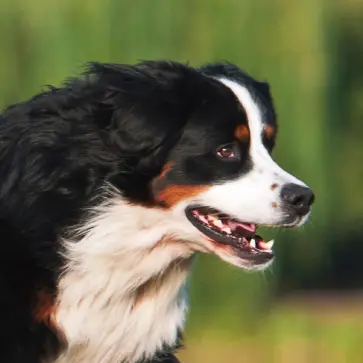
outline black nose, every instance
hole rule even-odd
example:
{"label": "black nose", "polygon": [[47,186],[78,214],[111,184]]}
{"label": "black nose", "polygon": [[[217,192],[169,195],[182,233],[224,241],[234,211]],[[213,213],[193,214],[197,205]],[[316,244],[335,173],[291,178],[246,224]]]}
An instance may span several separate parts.
{"label": "black nose", "polygon": [[291,183],[290,184],[286,184],[282,187],[281,192],[281,198],[287,207],[291,208],[296,211],[297,215],[304,215],[309,212],[311,206],[314,201],[315,197],[313,192],[310,188],[295,184]]}

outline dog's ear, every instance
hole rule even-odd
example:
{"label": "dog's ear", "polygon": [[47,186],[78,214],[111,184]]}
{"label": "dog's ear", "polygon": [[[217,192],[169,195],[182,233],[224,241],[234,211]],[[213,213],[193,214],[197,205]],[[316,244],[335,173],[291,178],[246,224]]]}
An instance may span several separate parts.
{"label": "dog's ear", "polygon": [[138,172],[148,174],[160,168],[164,162],[166,155],[179,136],[188,116],[188,103],[187,98],[183,91],[183,77],[188,68],[168,62],[145,62],[135,66],[109,65],[93,63],[88,70],[87,75],[92,83],[92,87],[96,90],[97,104],[95,111],[95,118],[101,129],[105,140],[116,153],[122,159],[131,167]]}
{"label": "dog's ear", "polygon": [[[126,159],[129,166],[132,164],[136,171],[143,174],[151,174],[158,171],[165,161],[170,150],[180,136],[182,126],[182,120],[179,120],[177,115],[167,114],[160,110],[155,112],[146,106],[140,104],[133,109],[126,111],[122,108],[114,112],[112,117],[111,126],[108,136],[109,143],[122,159]],[[139,113],[138,107],[142,108]]]}

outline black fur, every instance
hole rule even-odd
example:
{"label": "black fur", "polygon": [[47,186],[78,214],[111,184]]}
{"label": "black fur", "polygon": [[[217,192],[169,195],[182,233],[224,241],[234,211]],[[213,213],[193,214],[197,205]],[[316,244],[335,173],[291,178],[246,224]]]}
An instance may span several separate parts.
{"label": "black fur", "polygon": [[[224,63],[219,63],[207,65],[200,68],[203,73],[210,76],[226,77],[228,79],[232,79],[239,83],[243,84],[254,98],[263,114],[263,119],[264,123],[273,126],[277,132],[276,114],[274,109],[272,96],[270,92],[270,88],[268,83],[258,81],[236,66],[226,62]],[[266,138],[265,134],[262,136],[265,147],[271,152],[275,146],[276,134],[274,138]]]}
{"label": "black fur", "polygon": [[[216,148],[233,140],[233,132],[237,124],[247,124],[246,114],[230,90],[209,76],[218,75],[231,76],[254,86],[259,99],[270,105],[271,99],[267,86],[263,83],[257,83],[236,67],[228,64],[211,65],[199,70],[177,63],[161,61],[142,63],[134,66],[91,63],[81,79],[72,79],[59,89],[53,87],[29,100],[9,107],[0,117],[0,233],[2,240],[0,259],[0,309],[3,318],[0,333],[0,361],[8,363],[40,363],[40,357],[55,351],[59,343],[54,332],[43,323],[35,322],[34,315],[39,291],[45,290],[55,297],[58,277],[64,263],[61,256],[60,238],[70,226],[78,223],[86,207],[97,204],[100,189],[108,181],[135,203],[154,204],[154,195],[166,185],[151,186],[151,182],[159,173],[167,161],[173,160],[176,165],[166,181],[182,184],[209,184],[247,172],[251,166],[248,155],[248,142],[240,145],[242,162],[236,163],[224,163],[215,157]],[[164,362],[172,362],[171,356],[166,354]],[[268,119],[273,123],[274,113]]]}

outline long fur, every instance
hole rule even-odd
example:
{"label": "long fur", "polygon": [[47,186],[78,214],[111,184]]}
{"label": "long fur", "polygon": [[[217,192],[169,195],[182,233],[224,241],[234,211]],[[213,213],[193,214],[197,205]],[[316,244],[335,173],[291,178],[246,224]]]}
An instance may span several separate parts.
{"label": "long fur", "polygon": [[[280,168],[270,157],[277,134],[276,117],[267,83],[257,81],[232,64],[211,64],[198,69],[174,62],[150,61],[135,65],[89,64],[83,77],[68,80],[61,88],[52,87],[29,100],[7,108],[0,117],[0,233],[2,240],[0,259],[0,310],[3,316],[0,334],[0,363],[130,363],[177,362],[174,353],[180,342],[188,303],[187,294],[188,277],[196,253],[213,253],[227,262],[246,269],[263,269],[272,262],[273,254],[245,245],[226,243],[208,236],[193,218],[193,207],[219,211],[240,222],[278,226],[299,226],[308,219],[313,198],[311,190],[303,183]],[[221,157],[220,150],[231,151],[232,159]]]}
{"label": "long fur", "polygon": [[58,308],[57,319],[62,322],[62,327],[72,347],[63,354],[56,362],[129,362],[152,358],[157,351],[162,351],[165,346],[173,346],[177,340],[179,331],[183,326],[187,302],[186,283],[192,258],[191,251],[167,236],[167,219],[164,212],[130,205],[120,198],[114,197],[97,209],[97,213],[78,231],[82,236],[76,241],[69,240],[64,241],[68,261],[64,275],[59,281]]}

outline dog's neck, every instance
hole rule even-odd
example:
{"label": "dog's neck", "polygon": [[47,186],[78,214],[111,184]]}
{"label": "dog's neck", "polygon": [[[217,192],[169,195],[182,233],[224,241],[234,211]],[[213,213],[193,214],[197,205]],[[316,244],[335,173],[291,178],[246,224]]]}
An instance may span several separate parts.
{"label": "dog's neck", "polygon": [[151,357],[165,346],[173,346],[177,340],[178,332],[183,326],[187,303],[186,282],[192,259],[192,252],[183,244],[165,235],[162,212],[140,207],[131,206],[119,200],[99,209],[96,215],[80,228],[81,238],[76,242],[70,240],[65,242],[68,262],[66,270],[59,283],[59,288],[56,320],[67,339],[68,347],[56,362],[90,362],[99,363],[133,362]]}

